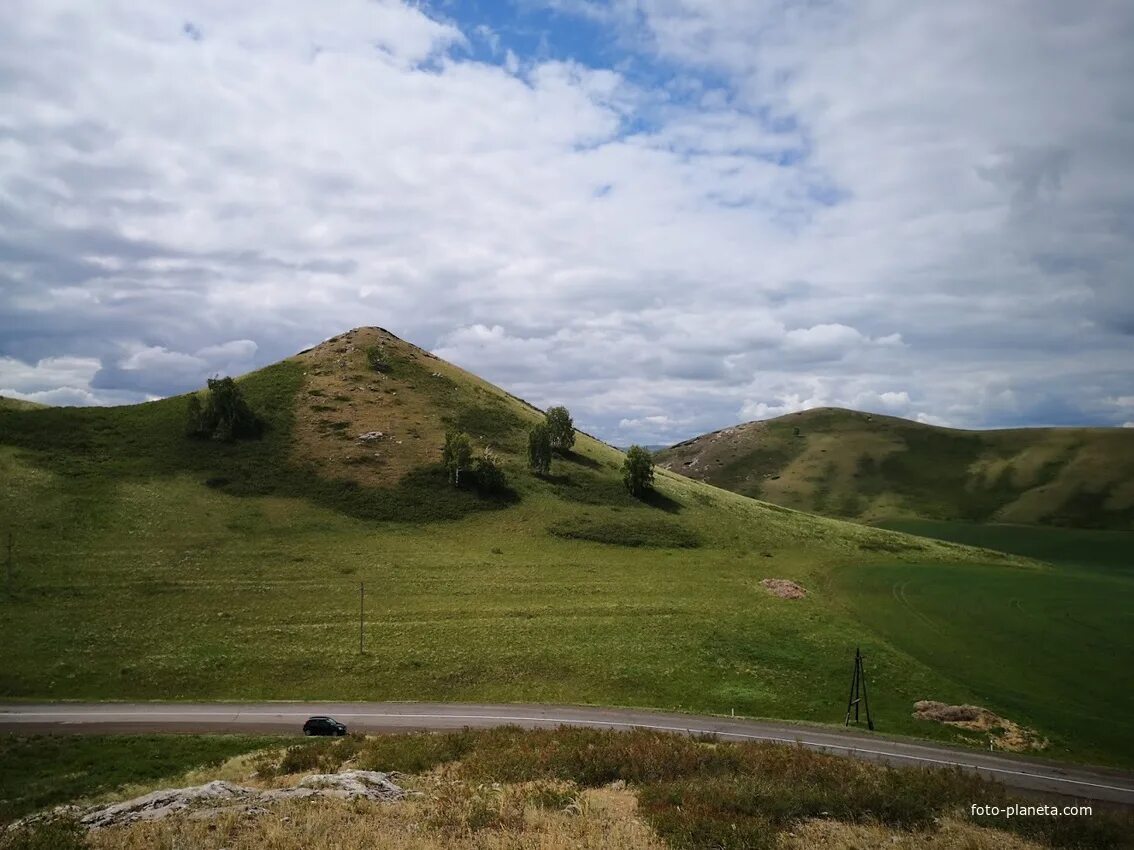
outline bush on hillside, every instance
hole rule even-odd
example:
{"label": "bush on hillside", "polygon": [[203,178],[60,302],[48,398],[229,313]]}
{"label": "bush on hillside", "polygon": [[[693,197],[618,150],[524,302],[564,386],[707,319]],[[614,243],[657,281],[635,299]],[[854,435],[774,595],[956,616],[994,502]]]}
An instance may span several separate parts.
{"label": "bush on hillside", "polygon": [[559,405],[548,409],[546,416],[547,426],[549,430],[552,447],[558,452],[567,452],[573,447],[575,440],[575,431],[573,425],[573,421],[567,408]]}
{"label": "bush on hillside", "polygon": [[530,468],[538,474],[545,475],[549,472],[552,458],[552,446],[549,426],[543,422],[533,426],[529,431],[528,456]]}
{"label": "bush on hillside", "polygon": [[454,486],[460,487],[461,482],[461,473],[470,470],[472,463],[472,450],[469,435],[451,430],[446,432],[443,453],[443,462],[448,473],[449,482]]}
{"label": "bush on hillside", "polygon": [[653,456],[647,449],[637,445],[633,445],[628,449],[622,468],[624,485],[631,495],[640,498],[653,488],[654,473]]}
{"label": "bush on hillside", "polygon": [[480,457],[475,460],[474,471],[477,489],[484,493],[495,494],[504,492],[507,488],[507,483],[505,475],[497,457],[490,449],[486,448]]}
{"label": "bush on hillside", "polygon": [[369,367],[374,371],[384,373],[390,371],[390,366],[381,348],[373,346],[366,349],[366,356]]}
{"label": "bush on hillside", "polygon": [[196,392],[188,399],[186,429],[189,436],[226,441],[237,439],[260,437],[263,431],[263,422],[251,409],[245,400],[238,384],[230,377],[209,379],[204,405]]}

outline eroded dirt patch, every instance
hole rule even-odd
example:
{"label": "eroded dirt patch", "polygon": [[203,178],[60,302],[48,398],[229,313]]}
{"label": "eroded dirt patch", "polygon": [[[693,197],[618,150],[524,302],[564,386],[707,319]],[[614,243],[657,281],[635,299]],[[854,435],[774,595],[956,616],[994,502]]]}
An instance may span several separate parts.
{"label": "eroded dirt patch", "polygon": [[1002,717],[983,707],[971,705],[953,705],[931,700],[922,700],[915,703],[913,716],[918,719],[933,721],[968,730],[986,733],[994,747],[1007,751],[1020,752],[1042,750],[1048,746],[1048,741],[1033,730]]}
{"label": "eroded dirt patch", "polygon": [[795,582],[787,579],[769,578],[761,580],[760,584],[771,594],[778,597],[788,599],[800,599],[807,596],[807,590]]}

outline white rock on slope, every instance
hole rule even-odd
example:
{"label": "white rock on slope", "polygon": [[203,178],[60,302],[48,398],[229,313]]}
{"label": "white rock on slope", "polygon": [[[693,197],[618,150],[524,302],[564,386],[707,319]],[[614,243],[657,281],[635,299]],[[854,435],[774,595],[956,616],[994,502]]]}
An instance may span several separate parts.
{"label": "white rock on slope", "polygon": [[351,770],[336,774],[318,774],[305,777],[293,788],[265,790],[251,788],[220,780],[193,787],[159,790],[124,802],[86,808],[62,806],[46,814],[35,815],[11,825],[12,829],[24,824],[66,815],[77,818],[79,824],[89,830],[147,821],[156,821],[185,811],[195,818],[215,816],[223,811],[241,810],[249,814],[262,813],[264,805],[288,799],[359,798],[380,801],[401,800],[407,793],[388,778],[387,774],[373,771]]}

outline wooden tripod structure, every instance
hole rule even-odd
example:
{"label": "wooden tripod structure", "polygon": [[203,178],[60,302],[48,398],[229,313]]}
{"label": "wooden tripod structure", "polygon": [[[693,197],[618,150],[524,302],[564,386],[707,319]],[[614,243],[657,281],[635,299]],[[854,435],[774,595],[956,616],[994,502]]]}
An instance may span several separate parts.
{"label": "wooden tripod structure", "polygon": [[844,725],[849,727],[852,711],[853,710],[855,724],[859,722],[860,703],[865,710],[868,729],[874,731],[874,726],[869,706],[865,674],[863,664],[863,657],[860,648],[856,647],[855,665],[854,669]]}

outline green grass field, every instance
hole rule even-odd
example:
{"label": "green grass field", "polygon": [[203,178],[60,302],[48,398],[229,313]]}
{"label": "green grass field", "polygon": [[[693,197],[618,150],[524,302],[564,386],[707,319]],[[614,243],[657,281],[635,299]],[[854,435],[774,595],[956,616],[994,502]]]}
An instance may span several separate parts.
{"label": "green grass field", "polygon": [[[910,717],[915,699],[982,703],[1009,716],[1019,705],[1009,681],[1002,692],[897,634],[875,612],[858,604],[873,570],[903,569],[920,576],[958,568],[992,580],[1048,581],[1049,570],[1026,560],[803,514],[755,501],[669,473],[659,474],[657,496],[640,503],[620,488],[618,452],[581,434],[572,456],[556,459],[549,477],[528,474],[522,456],[523,428],[538,415],[524,404],[454,368],[389,344],[393,371],[378,384],[347,345],[335,376],[356,395],[322,384],[329,361],[290,360],[244,378],[245,394],[270,425],[263,440],[222,444],[183,437],[183,397],[128,408],[0,410],[0,517],[14,532],[14,586],[0,596],[0,697],[8,699],[388,699],[528,701],[625,705],[824,722],[841,722],[855,645],[868,651],[880,730],[959,741],[959,732]],[[495,445],[509,478],[512,493],[500,500],[447,487],[428,436],[440,417],[468,424],[478,445]],[[1099,734],[1062,712],[1029,708],[1026,717],[1060,745],[1055,754],[1134,764],[1134,746],[1101,751]],[[364,395],[370,404],[339,401],[342,428],[323,429],[296,406]],[[405,439],[364,456],[352,431],[389,426]],[[795,579],[813,592],[804,600],[773,598],[759,584],[768,577]],[[1123,681],[1125,656],[1111,654],[1093,668],[1114,689]],[[1096,635],[1091,620],[1077,620],[1061,633],[1067,642],[1087,645]],[[1115,705],[1101,686],[1080,695],[1100,717]],[[359,583],[366,586],[366,652],[358,653]],[[381,470],[406,466],[410,452],[420,466],[383,483]],[[1017,643],[1018,664],[1032,664],[1031,646]],[[968,627],[987,634],[1000,623],[976,619]],[[1115,588],[1094,582],[1083,590],[1113,597]]]}
{"label": "green grass field", "polygon": [[906,519],[885,521],[875,524],[880,527],[935,539],[1007,552],[1066,566],[1094,567],[1100,569],[1134,572],[1134,532],[1091,530],[996,524],[976,524],[972,523]]}
{"label": "green grass field", "polygon": [[1055,743],[1058,748],[1069,747],[1072,735],[1093,760],[1106,761],[1134,749],[1134,695],[1122,670],[1134,669],[1134,534],[918,521],[894,521],[887,526],[943,539],[997,548],[1051,561],[1056,567],[1041,572],[980,566],[873,566],[837,572],[836,579],[854,615],[891,643],[939,672],[972,688],[986,704],[999,706],[1007,716],[1043,729],[1066,730]]}

